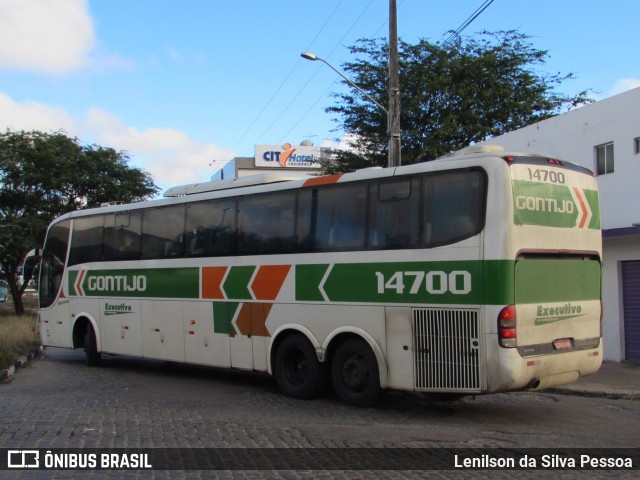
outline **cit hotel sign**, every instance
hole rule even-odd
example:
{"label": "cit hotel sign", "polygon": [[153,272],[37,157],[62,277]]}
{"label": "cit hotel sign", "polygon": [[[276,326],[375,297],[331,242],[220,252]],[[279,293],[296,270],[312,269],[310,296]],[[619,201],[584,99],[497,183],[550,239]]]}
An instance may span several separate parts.
{"label": "cit hotel sign", "polygon": [[283,167],[292,168],[321,168],[319,161],[322,157],[322,151],[327,149],[315,146],[293,146],[287,142],[282,146],[267,145],[255,145],[255,167],[268,167],[279,168]]}

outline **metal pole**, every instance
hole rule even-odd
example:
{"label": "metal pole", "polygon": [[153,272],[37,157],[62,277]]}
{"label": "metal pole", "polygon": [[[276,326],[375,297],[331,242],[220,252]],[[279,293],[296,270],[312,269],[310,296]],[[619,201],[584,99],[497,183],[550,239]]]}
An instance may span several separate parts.
{"label": "metal pole", "polygon": [[397,22],[397,15],[396,0],[390,0],[389,5],[389,80],[388,91],[389,95],[388,128],[389,139],[388,150],[388,166],[392,167],[401,166],[401,139],[400,116],[400,91],[399,78],[398,55]]}

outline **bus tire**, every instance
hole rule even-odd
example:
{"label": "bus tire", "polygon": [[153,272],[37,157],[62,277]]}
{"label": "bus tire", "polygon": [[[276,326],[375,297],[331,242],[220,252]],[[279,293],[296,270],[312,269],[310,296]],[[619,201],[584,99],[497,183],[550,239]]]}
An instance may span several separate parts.
{"label": "bus tire", "polygon": [[331,362],[331,373],[334,390],[342,402],[351,405],[363,407],[373,406],[379,398],[381,393],[378,364],[375,355],[367,342],[360,338],[350,338],[338,346]]}
{"label": "bus tire", "polygon": [[314,348],[307,338],[300,334],[292,334],[284,339],[277,349],[274,362],[275,375],[276,381],[281,391],[286,395],[293,398],[306,399],[312,398],[320,394],[325,387],[326,371],[326,365],[319,362]]}
{"label": "bus tire", "polygon": [[101,358],[101,353],[97,351],[97,345],[96,336],[92,325],[88,324],[86,329],[84,342],[85,360],[85,364],[90,367],[96,366],[100,364]]}

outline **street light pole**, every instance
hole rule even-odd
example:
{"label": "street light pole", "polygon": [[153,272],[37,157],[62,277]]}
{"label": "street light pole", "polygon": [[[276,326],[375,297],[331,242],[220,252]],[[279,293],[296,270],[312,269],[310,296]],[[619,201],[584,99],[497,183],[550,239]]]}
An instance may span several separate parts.
{"label": "street light pole", "polygon": [[388,127],[389,138],[388,151],[388,156],[389,167],[401,166],[401,139],[400,116],[400,96],[399,73],[398,50],[397,27],[397,17],[396,0],[390,0],[389,5],[389,84],[388,88],[389,98]]}
{"label": "street light pole", "polygon": [[[396,94],[392,95],[390,90],[390,109],[388,110],[356,84],[348,78],[340,71],[327,61],[310,52],[307,51],[300,54],[302,58],[313,61],[320,61],[324,63],[337,73],[341,77],[361,93],[369,100],[379,107],[387,115],[387,131],[389,135],[388,154],[388,167],[400,166],[400,134],[399,111],[399,85],[396,89]],[[392,105],[396,108],[394,115],[396,119],[394,122],[391,112]],[[396,74],[397,72],[397,40],[396,42]],[[392,96],[394,99],[392,102]],[[398,85],[399,83],[396,79]]]}
{"label": "street light pole", "polygon": [[386,113],[388,116],[389,114],[388,110],[372,97],[356,84],[342,73],[326,60],[317,56],[311,52],[306,51],[300,54],[302,58],[313,61],[320,61],[324,63],[328,66],[352,86],[365,96],[369,100],[375,104]]}

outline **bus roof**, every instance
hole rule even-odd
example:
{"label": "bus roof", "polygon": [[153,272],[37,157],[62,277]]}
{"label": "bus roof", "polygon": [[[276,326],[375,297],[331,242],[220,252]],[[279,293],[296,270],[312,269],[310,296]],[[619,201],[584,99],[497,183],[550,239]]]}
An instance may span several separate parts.
{"label": "bus roof", "polygon": [[[476,165],[473,161],[484,159],[489,162],[500,160],[506,164],[512,163],[533,162],[540,163],[547,162],[593,175],[591,171],[578,165],[545,155],[517,152],[506,152],[502,147],[490,145],[474,145],[431,161],[389,168],[371,167],[348,173],[323,176],[314,176],[293,172],[260,173],[233,179],[182,185],[170,188],[164,192],[163,198],[127,204],[113,204],[73,211],[58,217],[55,221],[82,216],[123,211],[151,206],[164,206],[195,201],[286,189],[292,189],[363,180],[369,180],[445,170],[452,168],[467,168]],[[234,193],[224,193],[233,189]]]}

